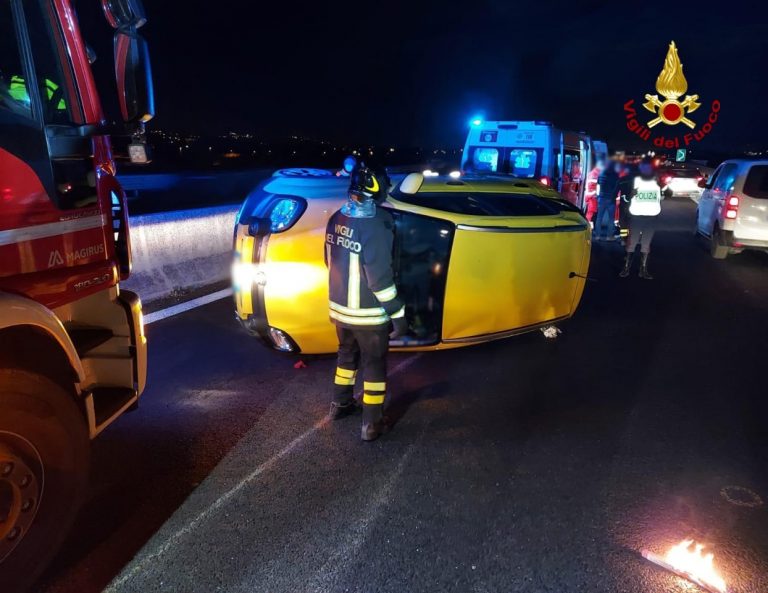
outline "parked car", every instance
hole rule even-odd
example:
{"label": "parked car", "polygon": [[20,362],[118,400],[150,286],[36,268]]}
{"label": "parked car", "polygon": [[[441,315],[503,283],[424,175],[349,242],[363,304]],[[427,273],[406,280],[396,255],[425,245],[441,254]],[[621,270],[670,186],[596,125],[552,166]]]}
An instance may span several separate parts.
{"label": "parked car", "polygon": [[[449,176],[431,177],[414,172],[398,182],[384,206],[395,218],[394,264],[396,283],[412,328],[409,336],[391,344],[394,348],[427,350],[460,347],[533,330],[571,317],[580,302],[590,258],[590,227],[578,209],[559,194],[536,180],[501,177],[478,178]],[[328,316],[328,276],[323,256],[327,220],[346,200],[348,181],[322,169],[293,169],[279,171],[257,187],[245,201],[235,221],[233,285],[236,314],[242,325],[272,348],[288,352],[331,353],[337,349],[337,336]]]}
{"label": "parked car", "polygon": [[704,176],[700,170],[696,168],[671,168],[662,173],[661,178],[662,183],[668,186],[671,191],[673,196],[687,197],[697,201],[703,191],[699,186],[699,182],[703,180]]}
{"label": "parked car", "polygon": [[718,167],[708,181],[699,183],[703,190],[697,209],[697,232],[710,239],[712,256],[717,259],[725,259],[729,253],[739,253],[745,249],[754,249],[768,251],[768,161],[740,160],[727,160]]}

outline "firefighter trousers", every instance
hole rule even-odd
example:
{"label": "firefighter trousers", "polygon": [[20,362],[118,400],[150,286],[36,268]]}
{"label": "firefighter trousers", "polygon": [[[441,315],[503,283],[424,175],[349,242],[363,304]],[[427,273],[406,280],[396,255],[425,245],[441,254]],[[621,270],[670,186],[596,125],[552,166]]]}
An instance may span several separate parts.
{"label": "firefighter trousers", "polygon": [[339,345],[337,359],[337,365],[334,383],[334,400],[337,404],[344,405],[352,402],[358,370],[362,367],[363,379],[363,423],[377,422],[382,418],[383,406],[386,393],[386,361],[389,344],[389,328],[387,324],[376,328],[354,329],[336,326]]}

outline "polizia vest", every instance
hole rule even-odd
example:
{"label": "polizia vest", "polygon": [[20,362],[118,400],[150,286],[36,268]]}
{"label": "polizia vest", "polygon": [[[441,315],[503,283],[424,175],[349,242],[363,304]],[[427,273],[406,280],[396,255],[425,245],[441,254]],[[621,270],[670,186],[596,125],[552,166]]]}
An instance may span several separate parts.
{"label": "polizia vest", "polygon": [[636,177],[634,183],[634,187],[636,191],[631,199],[629,209],[630,214],[634,216],[656,216],[660,214],[661,210],[661,189],[656,179],[652,178],[647,180],[640,177]]}

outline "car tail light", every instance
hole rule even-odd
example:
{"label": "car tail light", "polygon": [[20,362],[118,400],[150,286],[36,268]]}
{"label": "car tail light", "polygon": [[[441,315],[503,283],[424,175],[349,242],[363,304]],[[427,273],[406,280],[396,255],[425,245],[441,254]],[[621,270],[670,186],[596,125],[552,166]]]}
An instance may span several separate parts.
{"label": "car tail light", "polygon": [[673,179],[673,177],[668,175],[662,178],[662,181],[663,185],[668,185]]}
{"label": "car tail light", "polygon": [[548,177],[546,176],[542,176],[539,181],[544,185],[548,186],[550,185],[550,181]]}
{"label": "car tail light", "polygon": [[736,219],[738,211],[739,203],[739,196],[731,195],[727,200],[726,204],[725,217],[727,219]]}

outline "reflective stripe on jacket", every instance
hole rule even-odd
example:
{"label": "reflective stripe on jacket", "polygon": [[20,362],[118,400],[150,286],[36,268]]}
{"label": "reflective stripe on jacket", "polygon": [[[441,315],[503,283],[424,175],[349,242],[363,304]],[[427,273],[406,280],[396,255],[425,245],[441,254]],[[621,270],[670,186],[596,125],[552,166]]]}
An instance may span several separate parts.
{"label": "reflective stripe on jacket", "polygon": [[376,327],[389,323],[390,318],[402,317],[406,313],[394,282],[392,264],[392,252],[394,236],[394,226],[391,214],[382,208],[376,208],[375,216],[367,218],[348,217],[338,210],[331,218],[326,228],[325,249],[325,261],[329,268],[330,317],[338,325],[351,328]]}

